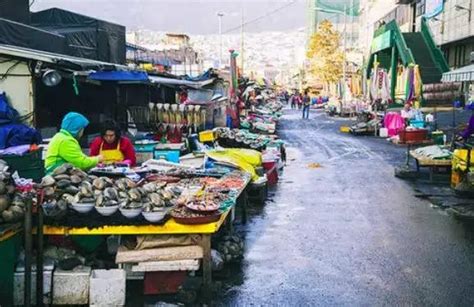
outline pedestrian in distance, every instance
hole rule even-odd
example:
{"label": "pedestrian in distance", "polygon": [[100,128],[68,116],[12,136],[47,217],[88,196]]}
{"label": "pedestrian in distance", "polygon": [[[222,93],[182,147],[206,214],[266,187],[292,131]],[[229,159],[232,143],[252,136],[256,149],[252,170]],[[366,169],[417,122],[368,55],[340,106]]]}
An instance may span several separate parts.
{"label": "pedestrian in distance", "polygon": [[311,103],[311,99],[308,93],[308,91],[305,91],[302,100],[303,107],[303,111],[302,118],[304,119],[308,119],[309,117],[309,111]]}
{"label": "pedestrian in distance", "polygon": [[302,108],[303,102],[303,95],[300,93],[298,93],[297,96],[297,105],[299,110],[303,109]]}
{"label": "pedestrian in distance", "polygon": [[289,104],[290,102],[291,109],[295,109],[295,97],[297,97],[293,94],[292,94],[289,99]]}

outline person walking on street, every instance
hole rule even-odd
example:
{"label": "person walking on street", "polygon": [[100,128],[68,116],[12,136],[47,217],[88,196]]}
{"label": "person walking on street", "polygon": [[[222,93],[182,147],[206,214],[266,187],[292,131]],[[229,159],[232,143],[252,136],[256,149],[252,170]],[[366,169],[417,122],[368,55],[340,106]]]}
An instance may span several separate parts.
{"label": "person walking on street", "polygon": [[290,102],[291,109],[295,109],[296,107],[296,96],[297,98],[296,94],[292,94],[289,99],[289,104]]}
{"label": "person walking on street", "polygon": [[303,102],[303,97],[301,93],[298,93],[296,97],[297,97],[297,101],[298,109],[301,110]]}
{"label": "person walking on street", "polygon": [[305,91],[302,99],[303,109],[303,119],[308,119],[309,117],[309,112],[311,101],[311,99],[309,95],[308,96],[308,91]]}

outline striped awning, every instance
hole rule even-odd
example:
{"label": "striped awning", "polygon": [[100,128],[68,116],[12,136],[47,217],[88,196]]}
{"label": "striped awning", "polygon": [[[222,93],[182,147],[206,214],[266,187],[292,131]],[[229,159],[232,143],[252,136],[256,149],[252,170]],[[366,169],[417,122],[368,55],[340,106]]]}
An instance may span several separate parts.
{"label": "striped awning", "polygon": [[442,82],[461,82],[474,81],[474,64],[472,64],[467,66],[444,73],[443,72],[442,78]]}

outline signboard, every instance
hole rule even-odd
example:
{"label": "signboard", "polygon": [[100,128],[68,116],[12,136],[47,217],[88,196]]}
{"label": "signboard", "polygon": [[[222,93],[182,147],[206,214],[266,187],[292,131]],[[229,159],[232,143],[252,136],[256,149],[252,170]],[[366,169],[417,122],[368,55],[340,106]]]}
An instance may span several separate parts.
{"label": "signboard", "polygon": [[387,31],[382,34],[374,38],[372,42],[371,49],[371,54],[375,53],[384,49],[390,48],[392,44],[391,39],[391,31]]}
{"label": "signboard", "polygon": [[436,16],[442,12],[444,7],[444,0],[426,0],[425,5],[425,12],[424,17],[429,18],[435,17]]}

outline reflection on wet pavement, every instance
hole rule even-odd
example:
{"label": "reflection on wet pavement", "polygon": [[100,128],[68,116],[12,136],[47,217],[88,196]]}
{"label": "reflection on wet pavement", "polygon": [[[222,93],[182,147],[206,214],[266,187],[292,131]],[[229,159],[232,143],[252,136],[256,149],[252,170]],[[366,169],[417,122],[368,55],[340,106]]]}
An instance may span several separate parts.
{"label": "reflection on wet pavement", "polygon": [[[288,110],[279,127],[279,134],[288,144],[288,164],[278,186],[272,191],[266,205],[253,207],[251,221],[240,229],[246,240],[246,253],[242,264],[233,270],[232,282],[217,303],[224,305],[397,305],[402,304],[425,305],[474,305],[474,250],[472,230],[445,214],[431,208],[429,202],[415,197],[413,188],[408,183],[393,177],[393,165],[403,162],[405,149],[396,147],[383,140],[369,137],[356,137],[338,132],[341,121],[328,118],[322,113],[311,111],[310,120],[301,121],[299,112]],[[321,167],[307,167],[312,163],[318,163]]]}

